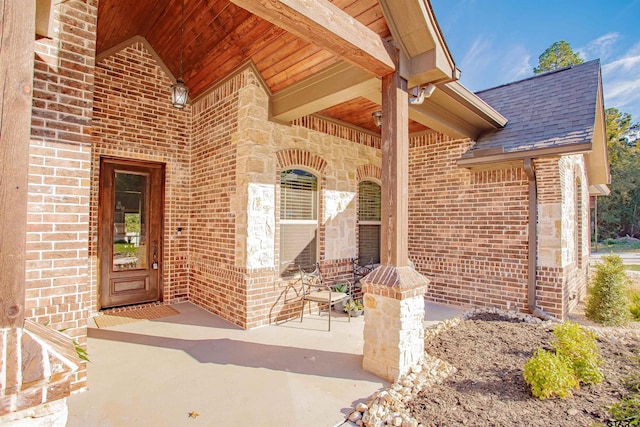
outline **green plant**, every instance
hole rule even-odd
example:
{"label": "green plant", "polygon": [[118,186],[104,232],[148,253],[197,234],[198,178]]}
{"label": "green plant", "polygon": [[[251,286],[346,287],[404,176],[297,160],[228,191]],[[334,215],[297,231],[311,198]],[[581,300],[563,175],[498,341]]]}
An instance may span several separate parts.
{"label": "green plant", "polygon": [[351,299],[345,303],[344,307],[344,311],[347,312],[363,310],[363,306],[362,301],[358,300]]}
{"label": "green plant", "polygon": [[[72,342],[74,346],[76,353],[80,359],[89,362],[91,362],[89,358],[88,357],[88,352],[80,345],[78,341],[72,338]],[[58,330],[60,333],[64,333],[67,329],[67,328]]]}
{"label": "green plant", "polygon": [[615,404],[608,407],[609,412],[616,421],[623,422],[625,426],[640,426],[640,393],[632,393]]}
{"label": "green plant", "polygon": [[630,298],[629,296],[630,303],[629,307],[631,315],[635,320],[639,320],[640,322],[640,291],[630,291]]}
{"label": "green plant", "polygon": [[589,295],[586,306],[586,313],[587,317],[599,323],[607,325],[622,325],[626,323],[630,317],[628,309],[629,302],[626,289],[628,285],[629,280],[624,271],[622,259],[617,255],[612,254],[602,258],[602,262],[595,265],[595,274],[588,291]]}
{"label": "green plant", "polygon": [[558,355],[539,348],[534,355],[525,364],[523,370],[523,376],[525,380],[531,387],[532,394],[542,400],[555,396],[565,398],[572,395],[572,389],[578,388],[579,384],[569,361]]}
{"label": "green plant", "polygon": [[584,329],[576,323],[572,322],[565,322],[555,327],[553,333],[555,337],[553,345],[557,355],[566,359],[571,365],[577,379],[582,382],[589,384],[599,384],[603,378],[603,374],[599,367],[602,362],[599,356],[594,333]]}
{"label": "green plant", "polygon": [[347,282],[343,282],[345,283],[338,283],[333,286],[333,289],[335,292],[346,293],[349,291],[349,283]]}

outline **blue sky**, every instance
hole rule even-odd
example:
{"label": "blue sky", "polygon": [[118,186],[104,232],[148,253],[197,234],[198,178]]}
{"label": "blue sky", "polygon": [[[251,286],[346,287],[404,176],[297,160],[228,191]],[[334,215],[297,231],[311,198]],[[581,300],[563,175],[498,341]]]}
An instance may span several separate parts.
{"label": "blue sky", "polygon": [[462,71],[461,83],[474,92],[532,76],[540,54],[554,42],[564,40],[587,61],[600,58],[602,67],[605,103],[605,108],[614,107],[632,115],[633,122],[640,122],[640,0],[532,0],[431,0],[435,15],[458,68]]}

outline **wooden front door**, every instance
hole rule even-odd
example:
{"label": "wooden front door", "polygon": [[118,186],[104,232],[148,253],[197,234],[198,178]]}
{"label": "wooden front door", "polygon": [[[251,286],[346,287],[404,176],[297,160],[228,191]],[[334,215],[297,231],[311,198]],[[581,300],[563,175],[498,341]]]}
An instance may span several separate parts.
{"label": "wooden front door", "polygon": [[164,165],[159,164],[102,158],[100,171],[98,248],[100,279],[100,306],[103,308],[156,301],[161,299],[162,267],[162,237],[164,182]]}

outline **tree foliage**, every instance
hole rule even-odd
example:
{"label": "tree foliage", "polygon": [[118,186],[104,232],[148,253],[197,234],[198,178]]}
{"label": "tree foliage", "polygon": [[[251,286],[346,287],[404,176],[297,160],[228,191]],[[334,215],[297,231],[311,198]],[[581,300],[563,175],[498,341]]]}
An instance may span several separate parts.
{"label": "tree foliage", "polygon": [[598,198],[598,235],[602,239],[628,235],[640,238],[640,173],[640,146],[636,143],[629,144],[622,136],[630,129],[632,119],[630,114],[621,112],[614,108],[610,108],[605,111],[608,151],[611,176],[610,195]]}
{"label": "tree foliage", "polygon": [[538,74],[559,69],[568,66],[580,64],[584,62],[579,53],[574,52],[568,42],[564,41],[559,41],[554,43],[539,56],[538,63],[538,67],[534,67],[534,74]]}

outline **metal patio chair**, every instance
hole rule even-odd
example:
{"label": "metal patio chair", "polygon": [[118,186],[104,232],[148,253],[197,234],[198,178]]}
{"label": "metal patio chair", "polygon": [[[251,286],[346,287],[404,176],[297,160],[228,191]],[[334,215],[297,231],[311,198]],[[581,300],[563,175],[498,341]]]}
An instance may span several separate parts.
{"label": "metal patio chair", "polygon": [[[303,321],[304,307],[307,302],[316,302],[319,306],[319,312],[320,314],[323,306],[328,306],[328,331],[330,331],[331,325],[331,314],[333,306],[340,302],[350,298],[350,292],[346,293],[334,291],[329,284],[324,282],[320,271],[319,264],[316,264],[314,271],[307,273],[300,266],[300,281],[302,285],[301,294],[302,304],[300,318],[301,322]],[[311,309],[309,306],[309,312],[311,315]],[[350,323],[350,315],[348,319]]]}

